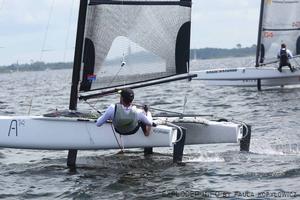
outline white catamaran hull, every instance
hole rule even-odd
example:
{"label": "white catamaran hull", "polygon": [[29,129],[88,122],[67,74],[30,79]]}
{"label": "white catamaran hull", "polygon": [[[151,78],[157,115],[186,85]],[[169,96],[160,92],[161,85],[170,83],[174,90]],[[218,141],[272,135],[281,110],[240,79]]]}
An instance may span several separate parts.
{"label": "white catamaran hull", "polygon": [[[256,87],[258,83],[258,81],[257,79],[253,80],[249,79],[250,80],[217,80],[203,81],[205,85],[212,86],[231,86],[252,87]],[[261,79],[261,86],[277,86],[292,85],[296,85],[300,84],[300,78],[296,77],[289,77],[291,78],[286,78],[268,79]]]}
{"label": "white catamaran hull", "polygon": [[[37,116],[31,117],[27,116],[11,117],[2,116],[0,119],[0,147],[13,148],[38,149],[61,150],[75,149],[82,150],[105,149],[119,149],[120,147],[129,148],[160,147],[171,147],[176,141],[178,132],[176,128],[168,123],[164,119],[162,124],[152,128],[151,136],[145,137],[141,129],[135,134],[127,136],[119,136],[119,134],[114,134],[111,124],[107,123],[97,128],[93,120],[61,117],[47,117]],[[189,118],[177,120],[180,118],[171,118],[167,121],[187,128],[186,144],[232,143],[237,143],[242,137],[242,130],[241,125],[229,122],[217,122],[205,120],[198,118]],[[163,121],[160,119],[157,122],[158,124]]]}
{"label": "white catamaran hull", "polygon": [[30,117],[21,117],[0,117],[0,124],[1,129],[0,136],[0,146],[3,147],[16,148],[39,149],[59,150],[76,149],[84,150],[99,149],[116,149],[121,147],[119,145],[126,148],[147,147],[166,147],[171,146],[176,139],[176,131],[170,127],[164,126],[159,126],[153,129],[149,137],[144,136],[143,132],[140,130],[135,134],[132,135],[119,137],[119,134],[114,135],[110,122],[98,128],[92,120],[83,120],[71,118]]}
{"label": "white catamaran hull", "polygon": [[238,143],[242,139],[243,135],[243,125],[231,122],[220,122],[208,120],[200,117],[182,117],[184,118],[176,117],[171,118],[161,118],[160,120],[164,119],[177,125],[178,126],[184,127],[187,131],[185,143],[186,145],[201,144],[229,143]]}
{"label": "white catamaran hull", "polygon": [[260,79],[261,81],[261,85],[266,86],[270,86],[291,85],[300,84],[300,70],[296,70],[295,72],[292,72],[288,69],[284,69],[280,72],[275,68],[236,68],[234,69],[218,69],[210,70],[196,71],[197,76],[194,80],[201,80],[207,85],[231,86],[247,86],[251,87],[253,86],[257,86],[257,80]]}

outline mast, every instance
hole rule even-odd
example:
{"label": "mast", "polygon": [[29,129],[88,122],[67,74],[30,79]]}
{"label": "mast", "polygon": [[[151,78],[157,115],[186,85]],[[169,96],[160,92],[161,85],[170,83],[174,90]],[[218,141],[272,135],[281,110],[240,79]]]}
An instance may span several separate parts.
{"label": "mast", "polygon": [[[88,1],[89,0],[80,0],[77,28],[76,40],[74,57],[73,68],[72,80],[71,91],[70,97],[69,110],[74,111],[77,109],[78,95],[78,86],[80,78],[80,74],[82,57],[83,48],[84,36],[85,24]],[[73,171],[75,168],[76,164],[77,150],[75,149],[71,149],[68,151],[67,166],[69,166]]]}
{"label": "mast", "polygon": [[82,60],[83,45],[84,39],[84,33],[86,16],[88,1],[89,0],[80,0],[79,13],[78,18],[77,29],[76,40],[74,57],[73,68],[72,81],[70,98],[69,107],[70,110],[76,110],[77,108],[78,94],[78,86],[80,78],[80,72]]}
{"label": "mast", "polygon": [[261,48],[261,40],[263,28],[262,28],[264,9],[265,0],[261,0],[260,13],[259,23],[258,32],[257,46],[256,53],[256,62],[255,67],[259,67],[259,60]]}

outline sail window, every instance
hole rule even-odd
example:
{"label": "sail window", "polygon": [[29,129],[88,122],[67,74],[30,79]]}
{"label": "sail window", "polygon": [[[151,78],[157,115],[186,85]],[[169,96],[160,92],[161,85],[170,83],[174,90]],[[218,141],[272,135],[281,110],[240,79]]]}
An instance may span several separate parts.
{"label": "sail window", "polygon": [[90,2],[87,12],[85,32],[85,40],[83,62],[83,68],[80,91],[88,91],[140,82],[145,82],[177,75],[187,73],[189,69],[189,49],[190,35],[191,3],[189,0],[181,1],[113,1],[95,0]]}

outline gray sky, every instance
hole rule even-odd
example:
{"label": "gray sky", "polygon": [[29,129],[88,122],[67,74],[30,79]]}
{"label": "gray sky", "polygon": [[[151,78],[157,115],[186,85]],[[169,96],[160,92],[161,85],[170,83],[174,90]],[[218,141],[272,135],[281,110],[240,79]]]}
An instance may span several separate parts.
{"label": "gray sky", "polygon": [[193,0],[192,17],[192,33],[191,48],[215,47],[230,48],[234,48],[239,42],[243,46],[250,46],[257,43],[257,37],[259,17],[260,7],[260,0]]}
{"label": "gray sky", "polygon": [[[71,61],[73,57],[77,15],[79,0],[0,0],[0,65],[4,65],[18,62],[21,63],[27,63],[40,60],[47,62],[66,61]],[[243,46],[249,46],[256,44],[259,12],[260,0],[194,0],[192,11],[192,29],[191,48],[217,47],[222,48],[234,48],[239,42]],[[52,14],[49,21],[49,15],[52,9]]]}

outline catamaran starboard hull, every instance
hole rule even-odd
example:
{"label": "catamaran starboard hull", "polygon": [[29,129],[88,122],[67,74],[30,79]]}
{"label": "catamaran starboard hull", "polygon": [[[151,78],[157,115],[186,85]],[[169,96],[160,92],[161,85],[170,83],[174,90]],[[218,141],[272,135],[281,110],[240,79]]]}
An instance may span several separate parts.
{"label": "catamaran starboard hull", "polygon": [[75,149],[82,150],[110,149],[129,148],[162,147],[168,147],[173,146],[177,139],[178,132],[176,126],[181,126],[187,130],[185,145],[198,144],[225,143],[238,143],[243,136],[242,125],[229,122],[218,122],[206,120],[198,117],[187,117],[181,118],[177,117],[171,118],[161,118],[157,119],[157,127],[153,127],[149,137],[145,137],[141,129],[135,134],[127,136],[119,136],[119,134],[114,134],[111,124],[107,123],[97,128],[93,120],[85,119],[54,117],[44,117],[40,116],[30,117],[26,116],[12,117],[0,117],[0,147],[13,148],[36,149],[61,150]]}

